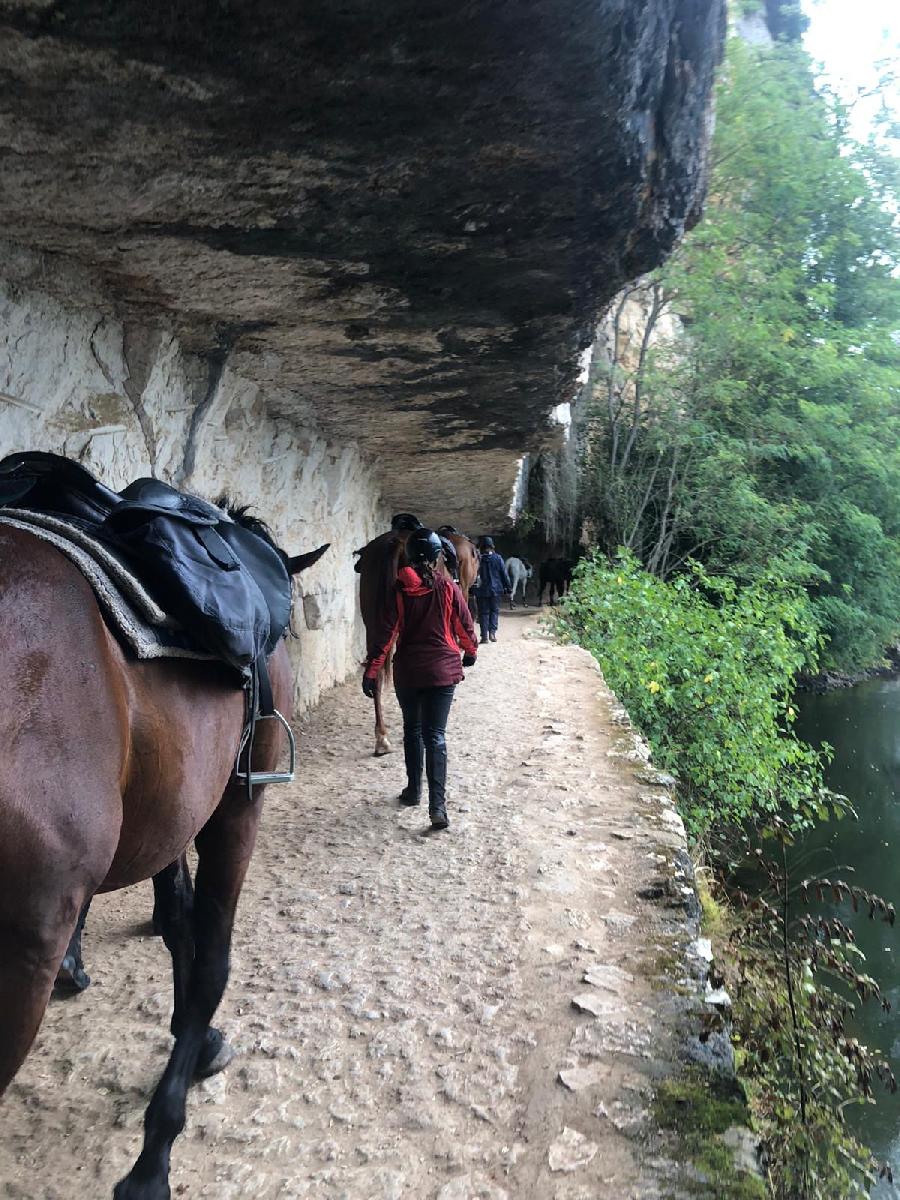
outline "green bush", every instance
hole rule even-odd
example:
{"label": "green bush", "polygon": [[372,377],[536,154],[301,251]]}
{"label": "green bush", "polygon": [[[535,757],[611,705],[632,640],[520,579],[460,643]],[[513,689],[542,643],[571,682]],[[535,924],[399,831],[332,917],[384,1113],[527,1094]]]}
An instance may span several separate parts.
{"label": "green bush", "polygon": [[611,565],[599,555],[580,564],[558,619],[564,634],[589,649],[599,661],[606,679],[650,744],[656,763],[678,775],[681,811],[692,837],[701,837],[713,827],[745,823],[778,814],[798,825],[822,795],[822,755],[797,739],[791,730],[795,715],[791,700],[794,677],[802,669],[813,669],[819,642],[810,603],[801,586],[770,574],[740,588],[732,580],[710,577],[699,566],[667,583],[645,571],[632,556],[624,555]]}
{"label": "green bush", "polygon": [[741,847],[763,836],[777,854],[754,850],[755,875],[766,882],[758,893],[734,892],[729,912],[738,1065],[766,1153],[769,1192],[781,1200],[835,1200],[865,1194],[878,1173],[869,1153],[844,1126],[843,1110],[849,1103],[870,1102],[876,1081],[897,1090],[889,1065],[851,1036],[854,1000],[882,999],[877,983],[862,972],[864,960],[848,927],[837,918],[810,915],[795,893],[831,894],[893,924],[894,908],[860,888],[835,880],[805,880],[799,890],[789,874],[785,849],[798,829],[848,804],[823,786],[824,756],[795,737],[792,689],[798,671],[815,669],[820,638],[812,602],[788,561],[745,585],[709,576],[699,565],[668,582],[644,570],[633,555],[623,554],[613,563],[599,555],[582,563],[557,617],[561,633],[592,651],[608,681],[651,746],[655,762],[678,776],[678,802],[692,837],[726,845],[725,855],[711,862],[728,879]]}

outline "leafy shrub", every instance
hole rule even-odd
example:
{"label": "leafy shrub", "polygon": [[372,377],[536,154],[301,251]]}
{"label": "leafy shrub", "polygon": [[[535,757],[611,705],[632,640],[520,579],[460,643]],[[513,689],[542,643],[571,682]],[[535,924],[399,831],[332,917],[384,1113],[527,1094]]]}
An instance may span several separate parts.
{"label": "leafy shrub", "polygon": [[[864,956],[851,929],[831,907],[845,903],[893,926],[894,907],[860,886],[839,880],[816,879],[793,883],[784,844],[789,832],[776,820],[769,829],[780,844],[780,853],[766,855],[758,847],[754,856],[766,886],[752,896],[739,889],[730,896],[735,922],[729,946],[734,965],[736,1063],[750,1090],[756,1126],[762,1138],[771,1193],[781,1200],[842,1200],[866,1196],[878,1177],[892,1179],[889,1166],[879,1166],[847,1126],[844,1113],[850,1104],[873,1103],[876,1085],[895,1093],[897,1085],[889,1063],[852,1036],[853,1017],[860,1003],[873,1002],[891,1008],[875,980],[864,972]],[[807,903],[813,897],[832,903],[811,913]]]}
{"label": "leafy shrub", "polygon": [[698,566],[667,583],[643,570],[633,556],[623,555],[611,565],[599,555],[580,564],[558,619],[563,633],[594,653],[609,683],[651,745],[655,761],[678,776],[681,812],[694,839],[714,828],[784,813],[797,825],[810,819],[811,807],[823,800],[822,755],[793,735],[792,686],[797,671],[814,668],[818,638],[808,598],[801,586],[769,574],[741,588],[729,579],[713,579]]}
{"label": "leafy shrub", "polygon": [[883,1001],[877,983],[863,972],[864,959],[849,928],[835,915],[812,916],[801,902],[809,891],[860,907],[894,924],[894,907],[859,887],[826,880],[792,883],[785,852],[798,830],[831,812],[840,815],[848,804],[823,786],[823,755],[795,738],[791,698],[795,675],[814,668],[820,641],[812,605],[801,583],[773,570],[745,586],[710,577],[699,565],[668,583],[644,570],[633,556],[624,553],[612,564],[599,555],[581,564],[557,618],[561,632],[593,652],[607,680],[651,745],[656,763],[677,775],[680,808],[693,837],[729,843],[728,854],[716,864],[727,872],[756,837],[768,838],[778,854],[753,853],[754,870],[763,883],[754,896],[732,886],[722,889],[729,896],[737,1059],[765,1150],[769,1189],[780,1200],[841,1200],[864,1195],[878,1174],[870,1154],[846,1128],[842,1111],[849,1103],[871,1101],[875,1081],[897,1088],[889,1065],[851,1036],[852,1017],[857,1002]]}

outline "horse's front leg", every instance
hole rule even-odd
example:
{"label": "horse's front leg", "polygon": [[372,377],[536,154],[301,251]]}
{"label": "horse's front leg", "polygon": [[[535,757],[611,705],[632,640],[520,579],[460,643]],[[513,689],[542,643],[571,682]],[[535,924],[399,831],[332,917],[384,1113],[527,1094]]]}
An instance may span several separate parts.
{"label": "horse's front leg", "polygon": [[56,976],[55,988],[60,995],[78,995],[90,985],[90,978],[84,969],[82,950],[82,936],[86,919],[91,904],[92,896],[84,904],[80,912],[76,926]]}
{"label": "horse's front leg", "polygon": [[[186,856],[182,855],[180,859],[153,877],[154,899],[154,921],[172,958],[174,994],[174,1003],[171,1032],[177,1038],[184,1025],[188,1008],[189,986],[195,951],[194,924],[194,892]],[[219,1030],[209,1027],[196,1070],[196,1078],[204,1078],[225,1068],[233,1057],[233,1051]]]}
{"label": "horse's front leg", "polygon": [[237,902],[255,842],[261,804],[261,789],[257,789],[253,804],[247,802],[244,790],[231,786],[219,808],[196,839],[199,858],[193,905],[194,957],[187,989],[179,1016],[175,1044],[161,1080],[154,1093],[145,1115],[143,1148],[131,1172],[115,1187],[114,1200],[170,1200],[169,1173],[172,1145],[185,1125],[187,1092],[200,1064],[212,1020],[228,980],[231,937]]}

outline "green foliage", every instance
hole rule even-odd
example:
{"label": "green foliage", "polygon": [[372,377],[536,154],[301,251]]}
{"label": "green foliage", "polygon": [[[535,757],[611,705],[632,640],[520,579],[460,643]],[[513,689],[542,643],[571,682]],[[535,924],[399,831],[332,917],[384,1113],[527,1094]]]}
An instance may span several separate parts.
{"label": "green foliage", "polygon": [[651,745],[655,761],[678,775],[681,812],[694,838],[720,826],[787,812],[797,824],[810,818],[810,808],[822,793],[822,757],[792,734],[791,690],[796,672],[814,665],[818,641],[809,601],[801,587],[771,572],[742,587],[725,578],[713,578],[699,566],[667,583],[642,569],[633,556],[623,555],[611,566],[599,555],[581,564],[560,613],[561,628],[596,656],[607,680]]}
{"label": "green foliage", "polygon": [[766,881],[759,894],[735,893],[731,899],[742,915],[731,941],[730,951],[738,973],[734,982],[736,1055],[741,1074],[751,1089],[756,1126],[763,1139],[773,1195],[785,1200],[841,1200],[868,1195],[877,1174],[890,1175],[887,1167],[879,1169],[845,1124],[844,1113],[849,1104],[872,1103],[875,1084],[897,1091],[890,1065],[853,1038],[850,1028],[856,1005],[873,1001],[889,1008],[875,980],[864,973],[864,957],[849,926],[830,911],[811,916],[807,903],[810,893],[869,911],[870,918],[894,923],[894,907],[857,886],[822,879],[793,885],[784,846],[785,828],[776,822],[770,830],[781,843],[780,853],[766,855],[756,849],[757,868]]}
{"label": "green foliage", "polygon": [[521,511],[517,516],[514,529],[515,535],[519,538],[527,538],[535,529],[539,523],[539,518],[533,513],[527,509]]}
{"label": "green foliage", "polygon": [[[775,560],[806,586],[825,640],[824,664],[848,667],[872,663],[900,629],[900,241],[896,188],[897,163],[875,144],[860,147],[848,135],[846,111],[814,90],[807,60],[797,46],[752,47],[731,43],[719,93],[709,201],[705,216],[665,267],[639,288],[652,333],[630,360],[621,357],[618,337],[610,338],[615,362],[593,378],[594,405],[583,475],[587,512],[597,543],[609,554],[624,544],[655,574],[668,579],[693,557],[711,573],[745,581],[764,576]],[[664,323],[673,313],[684,320],[681,328]]]}
{"label": "green foliage", "polygon": [[[846,1128],[842,1112],[849,1103],[870,1101],[876,1081],[897,1088],[889,1067],[848,1032],[856,1003],[882,999],[877,983],[864,972],[864,958],[849,927],[832,914],[812,915],[804,901],[809,894],[866,908],[872,916],[894,923],[894,908],[862,888],[828,880],[791,882],[785,853],[798,831],[829,815],[843,815],[848,803],[823,787],[823,755],[795,738],[791,693],[796,672],[814,666],[819,642],[811,601],[798,581],[772,569],[740,587],[732,579],[712,577],[698,564],[667,582],[645,570],[627,552],[611,563],[599,555],[581,563],[556,619],[562,633],[589,649],[651,747],[655,762],[677,775],[679,805],[692,836],[729,849],[716,860],[730,870],[753,835],[769,841],[777,853],[754,852],[755,873],[763,882],[752,897],[732,888],[728,918],[735,923],[731,946],[738,1065],[742,1078],[750,1083],[756,1126],[764,1142],[771,1193],[783,1200],[837,1200],[864,1195],[876,1175],[869,1153]],[[716,1181],[715,1196],[760,1194],[753,1180],[733,1180],[724,1148],[712,1137],[737,1118],[727,1102],[709,1107],[678,1090],[691,1082],[675,1081],[660,1093],[659,1104],[668,1125],[680,1125],[689,1137],[685,1152],[704,1177]],[[721,927],[723,915],[708,896],[703,911]]]}

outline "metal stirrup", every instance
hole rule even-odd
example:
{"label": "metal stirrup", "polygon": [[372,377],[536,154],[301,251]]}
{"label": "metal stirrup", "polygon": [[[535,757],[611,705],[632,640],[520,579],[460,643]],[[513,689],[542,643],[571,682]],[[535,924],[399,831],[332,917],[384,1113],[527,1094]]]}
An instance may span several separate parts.
{"label": "metal stirrup", "polygon": [[259,785],[274,783],[288,783],[293,782],[295,774],[296,744],[294,735],[290,725],[283,715],[276,708],[272,713],[264,716],[257,716],[256,723],[265,720],[277,720],[286,732],[289,745],[289,766],[287,771],[259,772],[252,772],[252,763],[248,763],[248,773],[239,770],[240,759],[249,741],[250,728],[245,728],[238,751],[235,772],[237,778],[249,788]]}

